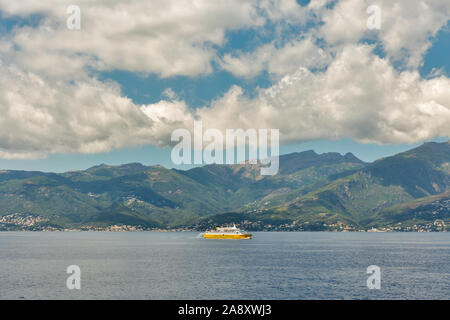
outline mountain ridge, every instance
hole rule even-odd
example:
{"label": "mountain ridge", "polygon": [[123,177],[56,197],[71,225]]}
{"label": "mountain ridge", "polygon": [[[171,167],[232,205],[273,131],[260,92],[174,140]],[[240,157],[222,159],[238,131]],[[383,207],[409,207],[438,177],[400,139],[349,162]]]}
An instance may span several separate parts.
{"label": "mountain ridge", "polygon": [[[443,194],[443,209],[447,205],[446,200],[450,186],[450,143],[426,143],[416,148],[369,163],[362,161],[351,153],[341,154],[333,152],[318,154],[312,150],[281,155],[279,173],[274,176],[261,176],[259,172],[260,166],[247,164],[227,165],[213,164],[186,170],[168,169],[158,165],[147,166],[136,162],[114,166],[102,164],[83,170],[54,173],[34,171],[0,170],[0,229],[14,228],[13,224],[1,223],[1,217],[16,215],[38,216],[45,220],[47,225],[57,229],[118,224],[138,225],[147,228],[199,227],[224,221],[231,217],[240,217],[250,223],[247,227],[258,229],[258,225],[291,225],[293,230],[313,230],[329,230],[331,226],[352,226],[362,228],[387,225],[398,221],[390,213],[396,205],[409,203],[415,200]],[[446,209],[439,214],[447,219]]]}

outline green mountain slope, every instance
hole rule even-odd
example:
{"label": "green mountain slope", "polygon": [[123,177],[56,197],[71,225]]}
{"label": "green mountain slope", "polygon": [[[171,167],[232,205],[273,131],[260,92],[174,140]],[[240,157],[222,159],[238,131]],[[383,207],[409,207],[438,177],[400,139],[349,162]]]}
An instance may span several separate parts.
{"label": "green mountain slope", "polygon": [[312,151],[296,153],[280,156],[280,172],[274,176],[260,176],[260,165],[209,165],[184,171],[133,163],[117,166],[99,165],[86,170],[69,172],[61,174],[6,170],[0,171],[0,216],[23,215],[38,216],[57,227],[76,227],[89,225],[104,226],[115,224],[123,224],[165,228],[209,223],[234,222],[250,223],[259,228],[265,225],[284,225],[287,229],[312,230],[322,230],[324,226],[349,225],[360,227],[396,223],[404,219],[410,220],[411,216],[394,214],[398,205],[446,193],[450,188],[450,144],[446,143],[428,143],[409,151],[368,164],[361,161],[351,154],[342,155],[335,153],[318,154]]}
{"label": "green mountain slope", "polygon": [[284,213],[288,213],[293,220],[299,223],[315,221],[322,221],[326,223],[344,223],[364,226],[379,212],[397,204],[406,203],[418,198],[434,195],[444,192],[450,188],[450,176],[447,169],[450,162],[450,146],[448,142],[443,143],[428,143],[410,151],[376,161],[346,175],[342,174],[333,176],[335,180],[324,186],[318,187],[304,195],[301,188],[286,195],[276,197],[269,203],[258,203],[254,212],[262,212],[266,211]]}
{"label": "green mountain slope", "polygon": [[394,226],[398,228],[402,228],[420,224],[432,223],[435,227],[442,224],[447,226],[448,231],[450,224],[450,191],[445,192],[440,194],[417,199],[407,203],[396,205],[378,212],[369,224],[375,227],[386,226]]}

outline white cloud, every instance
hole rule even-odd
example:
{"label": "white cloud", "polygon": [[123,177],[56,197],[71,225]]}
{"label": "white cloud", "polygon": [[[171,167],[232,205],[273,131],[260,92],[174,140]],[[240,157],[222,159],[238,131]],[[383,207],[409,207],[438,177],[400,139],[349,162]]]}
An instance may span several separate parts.
{"label": "white cloud", "polygon": [[236,56],[226,54],[221,61],[222,68],[229,71],[239,77],[251,78],[256,76],[265,70],[270,74],[278,78],[289,73],[294,69],[301,67],[311,69],[324,68],[331,60],[331,56],[322,49],[315,45],[313,39],[308,38],[304,39],[291,41],[278,48],[273,43],[265,45],[252,52],[240,54]]}
{"label": "white cloud", "polygon": [[285,76],[276,84],[268,89],[261,90],[258,98],[250,99],[244,96],[241,88],[234,87],[221,99],[214,102],[210,108],[203,108],[197,112],[206,127],[219,128],[223,130],[228,126],[241,127],[280,128],[280,139],[286,142],[291,142],[314,139],[335,139],[351,137],[361,142],[392,143],[421,141],[439,136],[450,136],[450,79],[443,76],[430,80],[421,79],[417,71],[409,71],[399,72],[392,67],[388,60],[380,58],[372,54],[372,47],[365,45],[347,46],[338,53],[336,58],[324,72],[314,73],[305,68],[301,68],[295,72]]}
{"label": "white cloud", "polygon": [[383,23],[380,37],[384,47],[390,57],[397,61],[404,59],[407,61],[406,66],[414,68],[422,64],[423,54],[428,50],[431,45],[430,39],[434,37],[438,31],[450,21],[450,1],[434,0],[429,0],[425,1],[419,0],[407,0],[397,1],[394,5],[389,1],[384,0],[381,7]]}
{"label": "white cloud", "polygon": [[256,12],[255,1],[223,0],[216,1],[198,0],[194,2],[186,0],[132,1],[119,1],[105,0],[93,2],[88,0],[78,1],[81,11],[81,30],[73,31],[66,28],[66,13],[67,3],[56,0],[40,2],[36,1],[16,2],[0,0],[0,10],[8,15],[25,15],[33,13],[45,13],[45,18],[39,28],[19,28],[11,40],[21,51],[21,62],[31,68],[35,59],[33,53],[37,52],[62,59],[82,55],[86,62],[97,61],[96,68],[119,69],[144,73],[156,73],[164,77],[179,75],[193,76],[212,72],[211,61],[216,53],[211,45],[223,45],[225,31],[261,25],[265,20]]}
{"label": "white cloud", "polygon": [[[182,127],[190,129],[194,118],[202,120],[205,128],[279,128],[284,143],[314,139],[334,139],[348,137],[363,142],[393,143],[398,142],[414,142],[450,134],[450,79],[442,75],[429,79],[421,79],[417,70],[430,43],[430,39],[449,21],[450,2],[443,0],[422,1],[418,0],[378,1],[382,9],[382,25],[380,31],[368,31],[366,7],[373,1],[341,0],[334,6],[328,6],[332,1],[313,1],[302,8],[293,0],[212,1],[200,0],[147,1],[83,0],[78,2],[81,8],[82,26],[80,31],[69,31],[65,25],[67,3],[59,0],[38,1],[26,0],[16,1],[0,0],[0,9],[4,15],[25,16],[38,13],[44,17],[38,26],[19,27],[0,39],[0,158],[33,158],[57,152],[97,153],[123,147],[147,144],[168,145],[172,130]],[[252,78],[267,70],[275,83],[269,89],[259,89],[257,97],[249,98],[241,87],[234,86],[224,95],[201,109],[193,110],[171,90],[165,91],[165,100],[149,105],[138,105],[123,95],[115,82],[99,82],[88,70],[98,71],[119,69],[142,73],[155,73],[163,77],[179,75],[196,76],[213,72],[211,61],[219,61],[221,67],[239,77]],[[251,28],[264,34],[262,26],[267,20],[276,25],[273,41],[247,53],[232,51],[219,58],[217,48],[225,44],[227,31]],[[316,27],[289,39],[280,39],[287,25],[304,25],[308,21],[321,22]],[[366,37],[377,40],[388,55],[384,60],[373,54],[373,47],[357,43]],[[405,62],[406,71],[398,71],[391,65],[399,61]]]}
{"label": "white cloud", "polygon": [[[332,5],[333,1],[324,1],[309,2],[305,8],[288,10],[289,6],[280,6],[279,10],[271,15],[279,19],[284,15],[289,22],[295,21],[292,16],[298,17],[297,24],[303,25],[307,20],[321,25],[307,31],[302,35],[303,39],[295,39],[282,45],[276,45],[276,41],[261,46],[252,52],[227,54],[221,59],[222,67],[237,76],[251,78],[263,71],[267,71],[276,76],[284,75],[294,68],[302,67],[313,68],[321,67],[330,62],[329,55],[346,46],[355,44],[364,39],[378,40],[380,44],[392,62],[401,63],[410,69],[414,69],[421,65],[424,55],[431,45],[431,39],[450,21],[450,2],[443,0],[433,0],[425,2],[421,0],[380,0],[375,2],[370,0],[341,0]],[[381,17],[381,30],[368,30],[367,25],[368,15],[367,8],[372,5],[380,7]],[[322,50],[316,45],[317,39],[322,39],[326,42],[321,45]],[[271,0],[265,7],[270,8]]]}
{"label": "white cloud", "polygon": [[320,35],[331,45],[351,43],[356,43],[363,35],[367,31],[366,23],[367,17],[366,10],[368,6],[367,1],[355,0],[341,0],[332,8],[324,11],[321,18],[324,24],[320,29]]}
{"label": "white cloud", "polygon": [[16,67],[6,66],[0,63],[0,158],[34,158],[57,152],[68,153],[74,152],[85,153],[93,153],[104,152],[123,147],[148,144],[167,145],[170,140],[170,132],[189,119],[189,114],[183,102],[164,102],[147,106],[137,106],[129,99],[122,96],[117,85],[113,83],[103,83],[94,79],[72,83],[51,81],[31,72],[23,71]]}
{"label": "white cloud", "polygon": [[295,24],[303,24],[309,19],[307,10],[303,8],[298,4],[296,0],[261,0],[258,4],[258,8],[264,11],[264,14],[272,21],[279,21],[281,20],[286,23]]}
{"label": "white cloud", "polygon": [[[353,44],[366,37],[372,38],[377,37],[389,58],[396,62],[403,61],[406,67],[415,68],[421,65],[423,56],[430,46],[430,38],[434,37],[439,30],[446,25],[450,18],[450,2],[445,0],[431,0],[427,1],[419,0],[380,0],[376,1],[366,0],[340,0],[335,6],[329,9],[320,8],[318,14],[324,23],[317,35],[324,38],[331,46]],[[369,15],[366,11],[371,4],[379,7],[381,11],[381,30],[369,31],[366,25]]]}

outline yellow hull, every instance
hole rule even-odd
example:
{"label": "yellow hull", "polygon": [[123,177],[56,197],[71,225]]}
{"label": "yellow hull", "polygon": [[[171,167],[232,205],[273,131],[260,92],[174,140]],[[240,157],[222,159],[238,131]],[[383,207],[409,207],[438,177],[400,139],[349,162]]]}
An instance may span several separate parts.
{"label": "yellow hull", "polygon": [[251,238],[251,234],[240,234],[242,235],[236,234],[208,234],[206,233],[202,236],[206,239],[249,239]]}

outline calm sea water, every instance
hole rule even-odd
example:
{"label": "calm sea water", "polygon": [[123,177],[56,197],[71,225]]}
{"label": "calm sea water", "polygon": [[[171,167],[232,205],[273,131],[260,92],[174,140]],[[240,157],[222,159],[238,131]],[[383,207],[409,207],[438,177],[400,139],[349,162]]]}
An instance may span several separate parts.
{"label": "calm sea water", "polygon": [[[128,233],[53,232],[0,232],[0,299],[450,299],[450,233],[254,233],[253,240],[206,240],[191,232],[171,233],[144,232]],[[78,265],[81,269],[81,290],[67,290],[66,285],[66,268],[70,265]],[[381,269],[381,290],[369,290],[366,285],[367,275],[366,270],[369,265],[378,265]]]}

